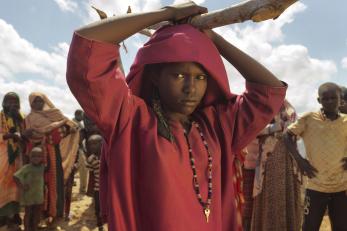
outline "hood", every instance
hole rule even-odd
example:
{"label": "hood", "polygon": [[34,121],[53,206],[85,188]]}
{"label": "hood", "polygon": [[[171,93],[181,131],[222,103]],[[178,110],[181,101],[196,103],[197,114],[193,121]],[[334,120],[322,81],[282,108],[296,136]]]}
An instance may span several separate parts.
{"label": "hood", "polygon": [[157,30],[143,47],[139,49],[134,62],[127,77],[127,82],[133,94],[142,98],[148,102],[152,94],[152,82],[144,79],[142,75],[145,65],[149,64],[173,62],[196,62],[203,66],[209,75],[208,86],[204,97],[200,106],[207,106],[220,101],[224,101],[232,97],[225,68],[220,55],[217,49],[211,40],[202,32],[190,25],[186,24],[165,26]]}

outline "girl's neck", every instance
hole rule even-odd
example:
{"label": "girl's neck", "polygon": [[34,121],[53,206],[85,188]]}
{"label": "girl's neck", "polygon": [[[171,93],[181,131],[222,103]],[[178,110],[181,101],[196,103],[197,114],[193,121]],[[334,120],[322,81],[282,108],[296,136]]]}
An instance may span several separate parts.
{"label": "girl's neck", "polygon": [[165,117],[166,117],[168,121],[173,121],[178,122],[182,125],[185,130],[189,131],[191,127],[191,117],[189,116],[177,113],[165,113]]}

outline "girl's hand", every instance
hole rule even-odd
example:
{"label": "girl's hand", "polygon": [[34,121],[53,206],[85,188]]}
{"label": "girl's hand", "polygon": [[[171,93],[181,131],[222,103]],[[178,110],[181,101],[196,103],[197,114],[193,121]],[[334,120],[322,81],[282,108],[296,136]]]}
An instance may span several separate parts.
{"label": "girl's hand", "polygon": [[171,17],[170,17],[172,21],[177,22],[188,18],[189,17],[201,14],[206,13],[208,12],[207,8],[196,5],[193,1],[169,6],[167,6],[163,8],[170,12]]}

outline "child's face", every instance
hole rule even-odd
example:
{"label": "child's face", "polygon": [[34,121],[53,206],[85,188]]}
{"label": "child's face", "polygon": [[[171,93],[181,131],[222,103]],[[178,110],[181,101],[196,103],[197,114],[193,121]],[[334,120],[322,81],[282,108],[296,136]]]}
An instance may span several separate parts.
{"label": "child's face", "polygon": [[43,154],[42,150],[35,149],[34,151],[33,149],[30,155],[30,162],[34,165],[40,165],[42,163],[43,159]]}
{"label": "child's face", "polygon": [[341,104],[341,96],[337,89],[327,89],[321,92],[320,92],[318,100],[322,107],[325,112],[337,112]]}
{"label": "child's face", "polygon": [[178,115],[188,116],[193,113],[196,108],[200,103],[205,94],[207,86],[207,75],[203,69],[200,65],[192,62],[183,62],[181,63],[174,63],[164,66],[158,78],[154,78],[153,81],[159,91],[160,99],[166,113],[174,115]]}
{"label": "child's face", "polygon": [[88,154],[94,154],[98,156],[99,156],[101,151],[102,139],[100,138],[91,138],[93,139],[89,139],[87,143],[87,148]]}

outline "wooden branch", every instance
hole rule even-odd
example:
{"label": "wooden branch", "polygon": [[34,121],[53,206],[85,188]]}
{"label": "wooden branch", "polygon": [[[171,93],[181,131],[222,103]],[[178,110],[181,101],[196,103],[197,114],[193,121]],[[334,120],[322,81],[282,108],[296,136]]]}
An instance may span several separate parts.
{"label": "wooden branch", "polygon": [[149,37],[151,37],[153,35],[154,31],[155,30],[149,29],[144,29],[138,32],[141,34]]}
{"label": "wooden branch", "polygon": [[[230,7],[193,17],[189,22],[189,23],[198,28],[203,29],[210,28],[210,29],[227,25],[237,23],[243,22],[249,20],[256,22],[264,21],[270,19],[275,19],[279,17],[286,9],[298,0],[248,0],[237,4]],[[162,22],[151,26],[139,32],[140,34],[145,35],[150,37],[153,33],[153,31],[161,27],[161,26],[169,24],[171,22]],[[101,19],[103,15],[99,13],[103,12],[93,7],[98,13]],[[128,13],[132,12],[129,5],[127,12]]]}
{"label": "wooden branch", "polygon": [[[236,23],[245,22],[243,21],[251,20],[255,22],[259,22],[264,21],[270,19],[275,19],[279,17],[286,9],[298,0],[248,0],[230,7],[197,16],[193,17],[189,22],[191,24],[196,27],[201,29],[214,28]],[[153,29],[155,30],[161,27],[161,26],[169,24],[171,22],[162,22],[149,27],[149,29]]]}
{"label": "wooden branch", "polygon": [[258,22],[270,19],[275,19],[281,15],[288,7],[298,0],[249,0],[244,2],[234,5],[228,8],[223,9],[197,16],[191,19],[190,23],[195,26],[202,29],[207,28],[214,28],[230,24],[243,22],[249,20],[256,22]]}
{"label": "wooden branch", "polygon": [[107,14],[103,11],[93,6],[91,6],[98,14],[101,20],[104,19],[108,18],[107,17]]}

